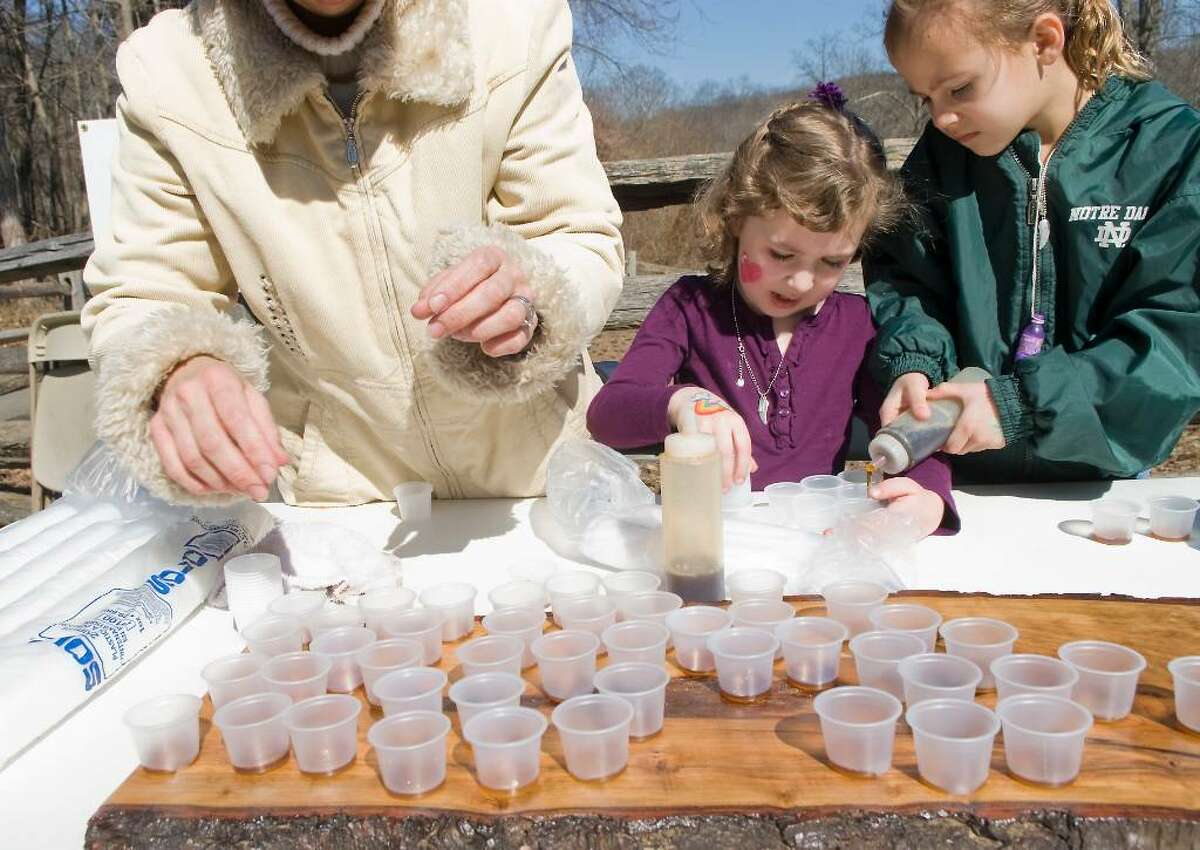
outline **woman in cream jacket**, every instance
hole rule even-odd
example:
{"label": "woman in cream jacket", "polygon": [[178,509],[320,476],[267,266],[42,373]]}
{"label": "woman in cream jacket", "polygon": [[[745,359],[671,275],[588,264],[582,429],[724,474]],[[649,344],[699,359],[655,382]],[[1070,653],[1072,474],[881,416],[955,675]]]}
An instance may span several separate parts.
{"label": "woman in cream jacket", "polygon": [[118,102],[119,148],[113,176],[112,243],[97,246],[84,275],[93,294],[83,315],[99,377],[97,431],[135,476],[155,494],[177,502],[216,504],[244,495],[262,499],[273,481],[286,501],[300,505],[353,504],[388,498],[392,485],[407,480],[429,480],[439,498],[535,495],[543,491],[547,456],[562,439],[585,434],[584,413],[598,382],[584,350],[616,302],[621,282],[620,215],[600,165],[570,52],[571,23],[566,0],[196,0],[184,10],[162,12],[121,46],[116,62],[123,92]]}

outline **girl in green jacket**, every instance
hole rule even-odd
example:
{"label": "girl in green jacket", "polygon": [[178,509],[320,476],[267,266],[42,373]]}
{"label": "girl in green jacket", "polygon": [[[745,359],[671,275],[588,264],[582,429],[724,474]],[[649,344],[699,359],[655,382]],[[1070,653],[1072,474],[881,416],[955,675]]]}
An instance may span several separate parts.
{"label": "girl in green jacket", "polygon": [[[903,169],[909,186],[922,203],[922,226],[883,241],[865,260],[869,299],[880,332],[871,367],[889,392],[880,413],[885,424],[906,408],[924,419],[928,400],[955,398],[965,405],[962,416],[945,449],[955,457],[955,480],[985,482],[1131,477],[1164,460],[1200,404],[1200,118],[1196,110],[1150,79],[1146,63],[1128,44],[1109,0],[893,0],[884,37],[891,61],[933,117]],[[974,364],[995,376],[985,384],[944,384],[957,370]]]}

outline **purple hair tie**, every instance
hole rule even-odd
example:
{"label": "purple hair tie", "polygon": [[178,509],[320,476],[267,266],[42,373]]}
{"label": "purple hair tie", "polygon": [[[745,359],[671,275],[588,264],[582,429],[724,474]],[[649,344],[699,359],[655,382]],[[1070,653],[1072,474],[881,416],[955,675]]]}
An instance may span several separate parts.
{"label": "purple hair tie", "polygon": [[843,111],[848,101],[842,90],[835,82],[827,81],[819,81],[815,88],[808,94],[808,98],[816,101],[836,111]]}

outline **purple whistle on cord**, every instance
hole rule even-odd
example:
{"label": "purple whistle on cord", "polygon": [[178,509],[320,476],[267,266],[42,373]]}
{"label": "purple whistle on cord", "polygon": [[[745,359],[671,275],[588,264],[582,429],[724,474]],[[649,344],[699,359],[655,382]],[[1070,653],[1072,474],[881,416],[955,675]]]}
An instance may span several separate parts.
{"label": "purple whistle on cord", "polygon": [[1045,341],[1045,316],[1040,313],[1034,313],[1030,321],[1023,329],[1020,335],[1016,351],[1014,355],[1014,360],[1019,361],[1039,354],[1043,349]]}

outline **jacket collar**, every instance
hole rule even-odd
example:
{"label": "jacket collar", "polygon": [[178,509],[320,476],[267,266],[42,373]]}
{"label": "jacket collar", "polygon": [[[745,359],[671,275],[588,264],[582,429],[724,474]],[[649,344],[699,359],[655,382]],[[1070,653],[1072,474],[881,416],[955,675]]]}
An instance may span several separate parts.
{"label": "jacket collar", "polygon": [[[238,125],[251,146],[271,143],[284,117],[299,107],[309,93],[326,85],[320,56],[297,45],[280,29],[259,0],[198,0],[194,10],[204,48]],[[383,0],[378,20],[362,40],[359,81],[365,90],[377,91],[394,100],[425,102],[447,107],[462,104],[472,91],[474,68],[469,44],[467,0]]]}

